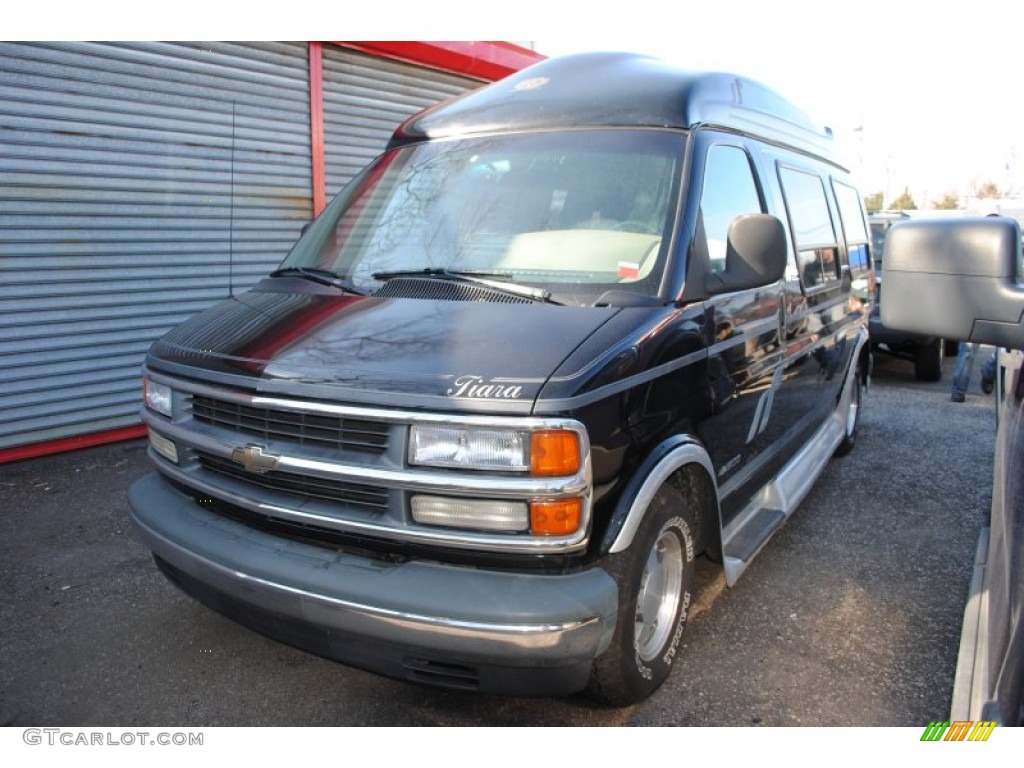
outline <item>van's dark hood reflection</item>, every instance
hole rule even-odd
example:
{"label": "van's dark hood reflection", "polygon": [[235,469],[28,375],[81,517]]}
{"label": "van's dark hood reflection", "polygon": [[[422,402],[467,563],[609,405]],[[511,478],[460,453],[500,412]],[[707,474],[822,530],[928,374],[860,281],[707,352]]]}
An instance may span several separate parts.
{"label": "van's dark hood reflection", "polygon": [[235,381],[257,390],[275,391],[275,382],[289,382],[289,391],[302,384],[308,395],[322,388],[325,395],[340,396],[339,387],[359,399],[384,404],[380,396],[456,398],[494,407],[503,404],[518,412],[531,405],[546,380],[573,351],[618,311],[610,308],[583,308],[538,304],[514,304],[363,297],[299,288],[293,280],[273,280],[217,305],[171,331],[153,346],[148,363],[151,368],[180,372],[185,365],[199,377]]}

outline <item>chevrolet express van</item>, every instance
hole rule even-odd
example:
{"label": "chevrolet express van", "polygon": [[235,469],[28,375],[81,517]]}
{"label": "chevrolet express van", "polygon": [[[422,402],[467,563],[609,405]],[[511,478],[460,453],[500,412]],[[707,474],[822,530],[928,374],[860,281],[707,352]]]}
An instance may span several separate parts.
{"label": "chevrolet express van", "polygon": [[831,137],[771,90],[735,75],[689,73],[639,55],[587,54],[548,61],[414,116],[397,129],[385,151],[333,200],[268,279],[196,316],[154,344],[144,365],[145,417],[156,471],[131,487],[130,504],[141,536],[170,580],[203,603],[257,630],[324,656],[400,679],[459,690],[558,696],[588,689],[614,704],[642,701],[665,680],[674,662],[693,596],[696,556],[720,562],[731,585],[795,508],[831,458],[853,448],[868,360],[867,303],[850,289],[871,270],[869,237],[859,196],[831,149]]}

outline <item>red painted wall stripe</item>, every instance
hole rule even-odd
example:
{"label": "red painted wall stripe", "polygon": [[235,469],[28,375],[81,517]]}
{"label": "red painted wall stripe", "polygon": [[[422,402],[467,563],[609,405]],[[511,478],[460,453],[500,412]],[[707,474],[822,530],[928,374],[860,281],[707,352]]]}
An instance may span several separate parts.
{"label": "red painted wall stripe", "polygon": [[309,42],[310,129],[311,153],[313,217],[317,216],[326,206],[326,182],[325,159],[322,56],[322,42]]}
{"label": "red painted wall stripe", "polygon": [[0,464],[56,453],[68,451],[142,437],[146,436],[146,427],[140,424],[133,426],[76,436],[4,449],[0,449]]}
{"label": "red painted wall stripe", "polygon": [[537,52],[503,41],[459,41],[437,42],[415,41],[332,41],[337,45],[374,55],[429,67],[452,73],[490,81],[498,80],[546,58]]}

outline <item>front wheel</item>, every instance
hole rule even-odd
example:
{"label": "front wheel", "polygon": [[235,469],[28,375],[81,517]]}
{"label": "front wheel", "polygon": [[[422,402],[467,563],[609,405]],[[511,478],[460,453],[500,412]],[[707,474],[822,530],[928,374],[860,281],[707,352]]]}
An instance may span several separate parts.
{"label": "front wheel", "polygon": [[621,706],[638,703],[652,694],[668,677],[684,630],[695,582],[695,529],[692,512],[681,495],[672,487],[664,484],[653,498],[631,545],[626,551],[612,556],[608,569],[619,586],[619,606],[615,631],[609,649],[595,661],[590,688],[595,695],[609,703]]}

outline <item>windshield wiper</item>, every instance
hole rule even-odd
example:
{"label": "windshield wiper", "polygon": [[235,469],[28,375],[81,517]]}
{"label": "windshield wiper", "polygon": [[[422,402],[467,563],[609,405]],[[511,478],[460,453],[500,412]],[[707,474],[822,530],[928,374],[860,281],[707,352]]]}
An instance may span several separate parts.
{"label": "windshield wiper", "polygon": [[442,280],[458,280],[482,285],[496,290],[542,302],[555,303],[552,299],[549,291],[508,282],[512,277],[511,273],[495,271],[475,270],[452,270],[441,268],[424,268],[378,272],[371,275],[374,279],[382,281],[403,277],[423,277]]}
{"label": "windshield wiper", "polygon": [[324,285],[333,287],[354,295],[365,296],[365,292],[361,291],[349,282],[330,270],[317,268],[295,267],[283,267],[271,273],[269,277],[297,276]]}
{"label": "windshield wiper", "polygon": [[371,275],[375,280],[386,281],[394,278],[422,276],[443,278],[462,278],[466,279],[487,278],[512,279],[512,273],[489,270],[452,270],[445,268],[426,268],[375,272]]}

